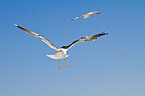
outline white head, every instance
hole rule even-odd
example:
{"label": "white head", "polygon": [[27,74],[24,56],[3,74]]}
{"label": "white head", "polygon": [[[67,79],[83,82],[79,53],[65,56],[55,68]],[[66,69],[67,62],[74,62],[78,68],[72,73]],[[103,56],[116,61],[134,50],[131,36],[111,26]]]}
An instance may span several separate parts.
{"label": "white head", "polygon": [[68,49],[61,48],[57,50],[59,51],[63,51],[66,56],[66,54]]}
{"label": "white head", "polygon": [[99,14],[103,12],[97,11],[93,11],[94,14]]}

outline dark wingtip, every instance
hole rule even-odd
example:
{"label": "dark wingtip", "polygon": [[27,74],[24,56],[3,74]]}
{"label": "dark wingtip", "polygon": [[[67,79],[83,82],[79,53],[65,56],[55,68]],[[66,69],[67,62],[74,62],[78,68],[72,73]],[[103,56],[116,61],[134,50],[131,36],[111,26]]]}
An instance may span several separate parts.
{"label": "dark wingtip", "polygon": [[99,34],[108,35],[108,33],[107,33],[103,32]]}
{"label": "dark wingtip", "polygon": [[105,33],[105,35],[108,35],[108,33]]}
{"label": "dark wingtip", "polygon": [[99,14],[103,12],[99,11]]}

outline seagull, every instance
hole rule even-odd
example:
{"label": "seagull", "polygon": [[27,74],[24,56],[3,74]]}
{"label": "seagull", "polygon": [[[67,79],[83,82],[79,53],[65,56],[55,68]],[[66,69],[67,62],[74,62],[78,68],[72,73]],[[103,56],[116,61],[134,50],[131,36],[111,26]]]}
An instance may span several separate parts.
{"label": "seagull", "polygon": [[34,36],[38,38],[38,37],[42,39],[42,41],[46,43],[49,47],[55,50],[56,50],[56,54],[52,55],[45,55],[53,59],[57,59],[58,61],[58,65],[60,70],[61,68],[61,66],[59,62],[59,59],[64,59],[67,64],[68,67],[70,67],[70,66],[66,60],[65,58],[69,56],[70,55],[66,55],[66,54],[68,50],[69,49],[73,46],[79,42],[85,42],[92,41],[96,39],[101,36],[106,35],[109,33],[102,32],[102,33],[91,36],[89,36],[83,37],[77,40],[76,40],[69,45],[67,46],[63,46],[60,48],[59,49],[55,47],[55,45],[49,41],[49,40],[42,36],[38,34],[24,28],[15,24],[14,25],[19,28],[25,32]]}
{"label": "seagull", "polygon": [[83,16],[82,20],[83,19],[85,19],[93,15],[94,14],[99,14],[103,12],[98,11],[100,12],[94,11],[88,13],[87,14],[81,15],[73,19],[70,20],[73,21],[76,19],[78,19],[78,18]]}

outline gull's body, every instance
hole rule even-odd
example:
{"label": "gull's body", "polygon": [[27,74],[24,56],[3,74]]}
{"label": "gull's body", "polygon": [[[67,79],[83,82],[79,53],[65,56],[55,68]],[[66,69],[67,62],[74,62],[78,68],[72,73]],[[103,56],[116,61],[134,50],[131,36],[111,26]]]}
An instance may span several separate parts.
{"label": "gull's body", "polygon": [[25,32],[32,35],[37,37],[38,39],[38,37],[43,39],[41,40],[44,42],[50,47],[55,50],[56,50],[56,54],[52,55],[45,55],[53,59],[57,59],[59,64],[59,68],[60,70],[61,68],[60,63],[59,63],[59,59],[64,59],[66,62],[69,68],[70,66],[66,60],[65,58],[69,56],[69,55],[66,54],[68,50],[69,49],[73,46],[79,42],[83,41],[84,42],[92,41],[96,39],[101,36],[109,34],[107,33],[103,33],[105,32],[95,35],[87,37],[89,36],[85,37],[83,37],[77,40],[76,40],[69,45],[68,46],[64,46],[60,48],[59,49],[54,46],[54,44],[49,41],[49,40],[42,36],[38,34],[28,30],[22,27],[15,24],[15,26],[19,28]]}
{"label": "gull's body", "polygon": [[51,55],[46,55],[49,57],[53,59],[62,59],[68,57],[70,55],[66,55],[66,53],[67,49],[57,49],[59,50],[55,53],[57,54]]}
{"label": "gull's body", "polygon": [[80,17],[84,17],[81,19],[85,19],[91,16],[93,16],[93,14],[99,14],[103,12],[99,12],[93,11],[94,12],[90,12],[86,14],[81,15],[71,20],[71,21],[75,21],[74,20],[79,18]]}

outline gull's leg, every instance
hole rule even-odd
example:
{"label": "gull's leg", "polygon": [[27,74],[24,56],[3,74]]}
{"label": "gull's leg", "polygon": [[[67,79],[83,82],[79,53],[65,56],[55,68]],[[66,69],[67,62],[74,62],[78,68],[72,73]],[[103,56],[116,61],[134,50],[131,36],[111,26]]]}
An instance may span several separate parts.
{"label": "gull's leg", "polygon": [[70,67],[70,66],[64,57],[65,62],[66,62],[68,67]]}
{"label": "gull's leg", "polygon": [[58,58],[59,69],[61,69],[61,66],[59,62],[59,60]]}

